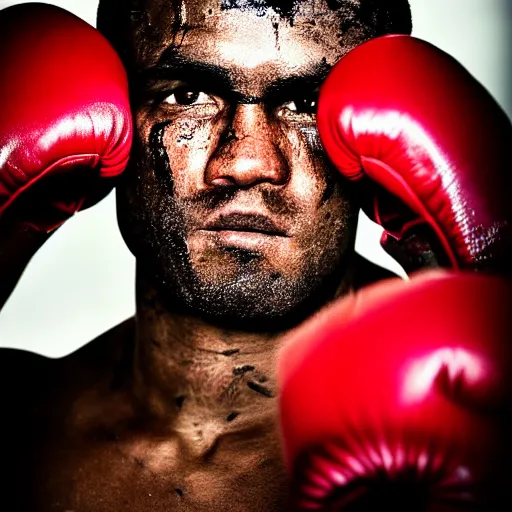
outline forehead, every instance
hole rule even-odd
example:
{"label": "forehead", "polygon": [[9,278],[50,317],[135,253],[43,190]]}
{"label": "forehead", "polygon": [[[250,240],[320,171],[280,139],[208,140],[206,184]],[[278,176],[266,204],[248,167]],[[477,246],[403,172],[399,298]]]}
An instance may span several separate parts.
{"label": "forehead", "polygon": [[[144,69],[157,64],[162,54],[172,48],[174,53],[189,60],[195,60],[220,66],[239,74],[245,71],[265,69],[267,73],[286,74],[315,66],[322,62],[332,65],[356,44],[369,37],[359,29],[360,34],[355,37],[353,31],[340,28],[348,15],[341,10],[329,8],[327,1],[319,0],[294,1],[248,0],[146,0],[139,14],[138,25],[135,29],[135,51],[138,65]],[[347,0],[347,5],[358,4],[357,0]]]}

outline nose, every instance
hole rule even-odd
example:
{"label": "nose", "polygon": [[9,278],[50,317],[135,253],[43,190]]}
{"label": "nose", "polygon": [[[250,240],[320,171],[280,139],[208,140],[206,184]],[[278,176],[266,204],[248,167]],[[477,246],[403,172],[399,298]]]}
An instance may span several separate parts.
{"label": "nose", "polygon": [[288,165],[284,156],[279,148],[277,139],[278,135],[277,131],[268,120],[263,106],[242,104],[237,106],[231,123],[224,134],[218,148],[206,169],[206,182],[213,186],[230,186],[249,187],[265,181],[278,186],[286,183],[288,176]]}

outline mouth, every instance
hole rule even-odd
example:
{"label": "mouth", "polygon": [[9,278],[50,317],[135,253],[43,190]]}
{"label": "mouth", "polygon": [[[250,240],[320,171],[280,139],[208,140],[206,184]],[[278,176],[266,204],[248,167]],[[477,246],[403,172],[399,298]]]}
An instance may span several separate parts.
{"label": "mouth", "polygon": [[204,230],[221,232],[224,231],[246,233],[254,233],[269,236],[274,236],[287,237],[286,231],[279,226],[270,218],[260,214],[238,213],[222,214],[204,226]]}
{"label": "mouth", "polygon": [[269,217],[259,214],[235,212],[220,215],[202,227],[202,232],[212,235],[214,243],[225,249],[232,248],[254,252],[268,251],[270,246],[276,249],[284,241],[289,239],[286,231]]}

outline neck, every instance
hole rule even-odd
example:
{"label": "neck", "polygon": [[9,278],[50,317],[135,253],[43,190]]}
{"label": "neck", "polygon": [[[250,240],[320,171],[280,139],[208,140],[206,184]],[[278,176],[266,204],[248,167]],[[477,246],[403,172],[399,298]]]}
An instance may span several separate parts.
{"label": "neck", "polygon": [[217,326],[182,311],[172,310],[162,298],[155,286],[139,272],[137,276],[137,291],[136,338],[134,368],[134,393],[136,402],[143,416],[151,423],[153,431],[177,434],[200,455],[206,453],[222,435],[235,432],[274,428],[277,416],[277,403],[276,358],[283,332],[247,332]]}
{"label": "neck", "polygon": [[275,372],[275,359],[279,344],[279,333],[251,333],[231,330],[212,325],[196,317],[168,309],[155,288],[145,279],[138,275],[137,284],[136,347],[134,372],[136,401],[152,423],[165,430],[181,431],[184,436],[193,436],[194,426],[215,423],[214,432],[236,428],[250,418],[253,423],[258,417],[275,416],[276,379]]}

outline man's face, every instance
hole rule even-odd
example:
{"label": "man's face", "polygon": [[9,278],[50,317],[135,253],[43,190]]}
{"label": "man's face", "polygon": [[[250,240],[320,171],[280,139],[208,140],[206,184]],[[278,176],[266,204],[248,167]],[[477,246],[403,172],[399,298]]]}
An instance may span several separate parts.
{"label": "man's face", "polygon": [[172,297],[206,316],[245,319],[279,319],[322,296],[332,297],[346,270],[346,256],[353,251],[356,211],[348,186],[324,157],[315,128],[315,105],[318,89],[329,69],[359,40],[340,45],[339,14],[318,2],[305,2],[292,18],[270,9],[247,6],[259,2],[243,2],[236,8],[224,0],[149,1],[141,11],[139,29],[133,36],[137,74],[133,90],[136,125],[136,138],[132,164],[118,193],[120,226],[128,245],[137,258],[138,270],[156,279]]}

